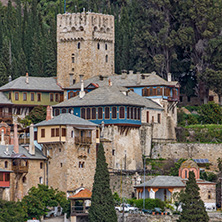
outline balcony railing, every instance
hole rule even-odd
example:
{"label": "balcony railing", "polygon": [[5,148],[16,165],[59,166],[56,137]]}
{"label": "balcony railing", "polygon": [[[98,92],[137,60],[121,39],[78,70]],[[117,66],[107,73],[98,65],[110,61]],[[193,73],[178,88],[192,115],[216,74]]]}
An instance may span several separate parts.
{"label": "balcony railing", "polygon": [[12,118],[12,113],[8,113],[0,112],[0,119],[5,119]]}
{"label": "balcony railing", "polygon": [[92,142],[92,141],[91,137],[75,137],[75,143],[78,144],[91,144]]}
{"label": "balcony railing", "polygon": [[72,206],[71,209],[71,215],[74,215],[72,216],[77,215],[87,215],[89,211],[89,208],[91,207],[76,206]]}
{"label": "balcony railing", "polygon": [[30,140],[29,138],[20,138],[19,140],[19,144],[29,144]]}
{"label": "balcony railing", "polygon": [[12,166],[12,170],[16,173],[28,173],[28,166],[24,166],[16,165],[17,166]]}

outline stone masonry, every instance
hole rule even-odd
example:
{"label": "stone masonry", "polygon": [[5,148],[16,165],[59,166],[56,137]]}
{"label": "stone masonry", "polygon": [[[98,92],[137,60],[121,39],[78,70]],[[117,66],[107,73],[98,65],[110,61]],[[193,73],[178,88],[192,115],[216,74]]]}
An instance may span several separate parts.
{"label": "stone masonry", "polygon": [[79,81],[79,76],[80,74],[84,75],[84,80],[97,75],[112,75],[114,72],[114,41],[115,43],[114,34],[114,16],[88,12],[83,12],[81,13],[65,14],[57,16],[57,47],[58,51],[57,56],[57,73],[58,83],[63,87],[67,87],[71,85],[75,82]]}

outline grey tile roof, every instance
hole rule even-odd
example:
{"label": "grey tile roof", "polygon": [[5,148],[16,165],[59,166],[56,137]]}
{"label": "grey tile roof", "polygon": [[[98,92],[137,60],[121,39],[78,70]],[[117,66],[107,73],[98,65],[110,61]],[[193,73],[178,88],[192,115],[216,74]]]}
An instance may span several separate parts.
{"label": "grey tile roof", "polygon": [[52,107],[73,107],[90,106],[111,105],[128,105],[146,107],[161,109],[161,106],[160,106],[156,103],[150,100],[148,100],[131,91],[128,92],[128,96],[123,93],[128,91],[128,89],[127,88],[115,86],[103,86],[105,87],[100,87],[88,93],[82,98],[78,96],[72,98],[56,105]]}
{"label": "grey tile roof", "polygon": [[1,87],[0,86],[0,90],[11,90],[9,89],[27,90],[54,91],[62,91],[62,90],[59,85],[57,85],[56,79],[53,77],[28,77],[29,81],[28,85],[26,82],[26,77],[22,76],[14,80]]}
{"label": "grey tile roof", "polygon": [[[157,75],[153,73],[147,73],[149,74],[144,74],[142,75],[146,78],[142,79],[141,77],[139,85],[137,82],[137,74],[129,74],[124,77],[123,75],[118,75],[116,74],[109,76],[104,77],[102,81],[100,77],[101,76],[96,76],[83,81],[86,88],[90,83],[98,84],[100,87],[108,85],[108,80],[110,79],[113,85],[118,86],[128,87],[133,86],[137,86],[135,87],[142,86],[151,86],[160,85],[164,86],[171,85],[175,85],[179,82],[173,81],[169,82]],[[66,88],[68,89],[80,89],[80,83],[77,83],[69,87]]]}
{"label": "grey tile roof", "polygon": [[13,171],[5,169],[0,168],[0,172],[13,172]]}
{"label": "grey tile roof", "polygon": [[3,92],[0,92],[0,104],[8,105],[12,105],[13,103],[5,96]]}
{"label": "grey tile roof", "polygon": [[57,116],[50,120],[46,121],[46,120],[36,124],[35,126],[42,126],[59,125],[73,125],[84,126],[95,127],[98,125],[89,121],[76,116],[73,114],[68,113],[64,113]]}
{"label": "grey tile roof", "polygon": [[[23,146],[20,145],[19,148],[19,153],[20,155],[24,155],[28,158],[26,159],[43,159],[43,160],[47,158],[43,155],[43,153],[39,149],[35,147],[35,155],[33,155],[29,154],[28,150]],[[0,159],[5,158],[10,158],[10,159],[14,157],[12,156],[16,156],[15,155],[14,151],[13,153],[14,145],[8,145],[8,155],[6,152],[6,145],[0,145]]]}
{"label": "grey tile roof", "polygon": [[136,187],[144,187],[145,184],[145,187],[185,187],[185,185],[182,181],[182,179],[181,177],[173,176],[157,176],[148,181],[142,184],[135,186]]}

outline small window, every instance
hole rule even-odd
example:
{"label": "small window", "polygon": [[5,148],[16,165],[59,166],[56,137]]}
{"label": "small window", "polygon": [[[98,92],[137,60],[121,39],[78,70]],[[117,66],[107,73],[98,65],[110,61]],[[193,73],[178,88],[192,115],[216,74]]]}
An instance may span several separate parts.
{"label": "small window", "polygon": [[97,129],[96,132],[96,138],[99,138],[99,129]]}
{"label": "small window", "polygon": [[112,153],[112,155],[115,156],[115,150],[113,148]]}
{"label": "small window", "polygon": [[85,119],[85,108],[81,108],[81,118]]}
{"label": "small window", "polygon": [[190,102],[191,98],[190,100],[190,96],[187,96],[187,101]]}
{"label": "small window", "polygon": [[56,128],[56,137],[59,137],[59,128]]}
{"label": "small window", "polygon": [[15,92],[15,100],[18,101],[19,99],[19,92]]}
{"label": "small window", "polygon": [[8,161],[5,161],[5,168],[8,168]]}
{"label": "small window", "polygon": [[120,119],[124,119],[125,117],[125,107],[120,107],[119,116]]}
{"label": "small window", "polygon": [[92,119],[95,120],[96,118],[96,108],[92,108]]}
{"label": "small window", "polygon": [[161,114],[158,114],[158,123],[161,123]]}
{"label": "small window", "polygon": [[132,106],[131,108],[131,119],[133,119],[134,115],[134,110]]}
{"label": "small window", "polygon": [[81,47],[81,43],[79,41],[77,46],[79,50]]}
{"label": "small window", "polygon": [[105,119],[110,119],[110,108],[109,107],[105,107]]}
{"label": "small window", "polygon": [[154,116],[152,116],[152,123],[154,123],[155,119],[154,121]]}
{"label": "small window", "polygon": [[97,48],[99,51],[100,47],[100,44],[98,42],[97,44]]}
{"label": "small window", "polygon": [[150,94],[152,97],[153,93],[153,88],[150,88]]}
{"label": "small window", "polygon": [[108,48],[107,44],[105,44],[105,50],[109,49]]}
{"label": "small window", "polygon": [[11,99],[11,92],[9,92],[9,99]]}
{"label": "small window", "polygon": [[55,101],[58,102],[59,102],[59,94],[57,92],[55,95]]}
{"label": "small window", "polygon": [[106,55],[105,58],[106,64],[108,61],[108,55]]}
{"label": "small window", "polygon": [[41,137],[44,138],[45,136],[45,129],[41,129]]}
{"label": "small window", "polygon": [[61,168],[63,165],[61,162],[60,164]]}
{"label": "small window", "polygon": [[0,173],[0,181],[3,181],[3,173]]}
{"label": "small window", "polygon": [[66,113],[66,109],[62,109],[62,113]]}
{"label": "small window", "polygon": [[61,148],[59,148],[59,152],[61,152]]}
{"label": "small window", "polygon": [[24,183],[26,183],[27,179],[26,176],[23,176],[22,181]]}
{"label": "small window", "polygon": [[100,107],[98,109],[98,119],[103,119],[103,109],[104,108]]}
{"label": "small window", "polygon": [[116,119],[117,117],[117,108],[116,107],[112,107],[112,119]]}
{"label": "small window", "polygon": [[79,162],[79,168],[84,168],[84,162]]}
{"label": "small window", "polygon": [[51,130],[51,137],[55,137],[55,129],[53,127]]}
{"label": "small window", "polygon": [[87,149],[88,154],[90,154],[90,148]]}
{"label": "small window", "polygon": [[187,178],[187,170],[185,170],[185,178]]}
{"label": "small window", "polygon": [[91,119],[91,110],[92,109],[88,108],[86,110],[86,116],[88,120]]}
{"label": "small window", "polygon": [[54,94],[52,93],[50,93],[50,102],[53,102],[54,100]]}
{"label": "small window", "polygon": [[35,131],[34,134],[34,140],[37,140],[37,131]]}
{"label": "small window", "polygon": [[130,109],[131,108],[127,107],[127,119],[130,119]]}
{"label": "small window", "polygon": [[66,137],[66,128],[62,128],[62,137]]}
{"label": "small window", "polygon": [[40,169],[44,168],[43,167],[43,163],[41,161],[40,163]]}
{"label": "small window", "polygon": [[140,120],[141,118],[140,112],[140,108],[137,108],[137,119]]}
{"label": "small window", "polygon": [[60,110],[59,109],[55,109],[55,116],[58,116],[60,114]]}
{"label": "small window", "polygon": [[146,122],[149,123],[149,111],[147,111],[146,116]]}
{"label": "small window", "polygon": [[75,63],[75,58],[76,57],[72,56],[72,63]]}
{"label": "small window", "polygon": [[34,93],[31,93],[31,101],[34,101]]}
{"label": "small window", "polygon": [[137,119],[137,111],[135,107],[134,110],[134,119]]}
{"label": "small window", "polygon": [[37,101],[40,102],[41,100],[41,93],[37,93]]}
{"label": "small window", "polygon": [[180,102],[183,102],[183,96],[180,96]]}
{"label": "small window", "polygon": [[73,109],[71,108],[69,108],[68,111],[71,115],[73,113]]}
{"label": "small window", "polygon": [[23,94],[23,101],[27,101],[27,93],[25,91]]}
{"label": "small window", "polygon": [[39,177],[39,184],[43,184],[43,178],[41,177]]}

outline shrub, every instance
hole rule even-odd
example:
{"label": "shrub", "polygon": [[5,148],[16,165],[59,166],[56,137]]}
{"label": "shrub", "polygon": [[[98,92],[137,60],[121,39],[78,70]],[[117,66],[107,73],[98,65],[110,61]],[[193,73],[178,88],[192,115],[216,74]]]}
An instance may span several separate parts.
{"label": "shrub", "polygon": [[[145,209],[155,209],[153,208],[158,207],[162,209],[163,210],[164,210],[165,204],[166,203],[159,199],[152,199],[148,198],[146,199],[145,200]],[[133,199],[129,199],[128,202],[129,204],[134,205],[140,209],[143,209],[143,199],[139,199],[137,200]]]}

